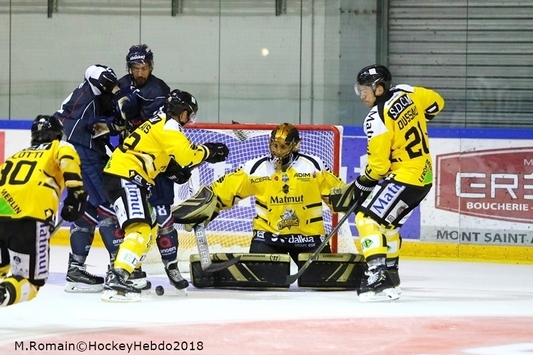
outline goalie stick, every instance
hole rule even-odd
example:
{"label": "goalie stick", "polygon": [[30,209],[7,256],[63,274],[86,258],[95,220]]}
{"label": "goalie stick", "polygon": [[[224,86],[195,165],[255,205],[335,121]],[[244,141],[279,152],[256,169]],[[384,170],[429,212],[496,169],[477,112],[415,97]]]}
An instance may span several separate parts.
{"label": "goalie stick", "polygon": [[212,263],[204,227],[203,223],[199,223],[193,227],[199,253],[201,266],[203,271],[208,272],[214,272],[222,270],[227,268],[235,264],[240,261],[240,256],[228,260],[223,262]]}
{"label": "goalie stick", "polygon": [[297,273],[292,275],[287,276],[285,283],[289,285],[296,281],[305,271],[309,266],[316,258],[317,256],[324,248],[341,226],[356,209],[360,205],[356,201],[349,209],[332,230],[326,237],[324,240],[310,256],[308,260],[304,263]]}

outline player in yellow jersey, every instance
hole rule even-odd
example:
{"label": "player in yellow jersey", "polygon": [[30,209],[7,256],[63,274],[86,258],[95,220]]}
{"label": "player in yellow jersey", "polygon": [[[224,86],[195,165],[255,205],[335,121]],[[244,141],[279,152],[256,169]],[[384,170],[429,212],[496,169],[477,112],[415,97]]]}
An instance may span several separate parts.
{"label": "player in yellow jersey", "polygon": [[[218,200],[220,209],[230,208],[246,197],[254,196],[256,215],[253,221],[253,236],[249,251],[251,253],[287,253],[298,264],[298,254],[313,251],[320,245],[326,234],[323,218],[322,201],[326,202],[330,189],[344,185],[343,181],[330,171],[319,157],[299,152],[301,137],[296,127],[288,122],[279,125],[272,131],[269,146],[271,154],[245,162],[243,167],[234,172],[227,174],[212,184],[212,189]],[[323,252],[332,252],[327,245]]]}
{"label": "player in yellow jersey", "polygon": [[[432,186],[433,174],[427,127],[427,121],[432,119],[444,108],[444,99],[436,92],[427,88],[398,85],[391,87],[392,75],[386,67],[381,65],[371,65],[364,68],[358,73],[355,88],[356,93],[370,110],[364,121],[364,130],[368,140],[368,161],[363,174],[348,186],[355,200],[361,204],[356,215],[356,226],[358,230],[363,251],[368,266],[367,281],[359,291],[359,299],[364,302],[398,299],[399,295],[395,287],[399,285],[398,264],[401,242],[399,230],[411,214],[429,192]],[[330,196],[334,206],[339,196]]]}
{"label": "player in yellow jersey", "polygon": [[47,280],[49,263],[49,239],[56,217],[62,192],[66,188],[68,192],[60,214],[63,220],[74,221],[83,214],[87,198],[83,185],[80,168],[80,158],[72,145],[62,140],[64,134],[61,122],[54,116],[39,115],[33,122],[31,129],[31,146],[16,153],[7,159],[0,167],[0,306],[7,306],[33,299]]}
{"label": "player in yellow jersey", "polygon": [[[169,174],[168,169],[172,167],[172,174],[180,176],[182,184],[190,177],[190,169],[204,162],[215,163],[225,160],[229,152],[227,146],[221,143],[206,143],[199,145],[192,144],[182,131],[182,126],[194,119],[198,108],[196,100],[189,92],[173,90],[167,100],[162,112],[143,123],[131,133],[113,153],[104,170],[104,187],[113,204],[118,220],[125,233],[124,240],[120,247],[113,265],[107,273],[102,300],[109,301],[127,302],[140,300],[140,290],[128,283],[128,279],[135,266],[140,262],[148,250],[152,237],[151,231],[155,222],[154,213],[148,201],[149,190],[154,184],[154,179],[160,174]],[[186,289],[188,283],[179,273],[177,262],[165,264],[165,270],[172,285],[178,289]]]}

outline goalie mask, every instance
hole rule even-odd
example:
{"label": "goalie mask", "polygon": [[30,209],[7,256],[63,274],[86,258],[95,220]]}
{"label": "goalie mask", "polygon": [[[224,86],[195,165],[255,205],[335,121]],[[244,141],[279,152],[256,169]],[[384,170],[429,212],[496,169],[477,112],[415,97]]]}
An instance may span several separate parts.
{"label": "goalie mask", "polygon": [[37,145],[37,144],[50,142],[54,140],[61,140],[64,134],[63,125],[59,119],[54,116],[43,115],[39,115],[33,122],[31,128],[31,145]]}
{"label": "goalie mask", "polygon": [[274,162],[276,169],[285,171],[293,161],[296,153],[299,149],[301,140],[298,131],[294,125],[288,123],[284,123],[279,125],[272,131],[270,139],[269,147],[273,162]]}

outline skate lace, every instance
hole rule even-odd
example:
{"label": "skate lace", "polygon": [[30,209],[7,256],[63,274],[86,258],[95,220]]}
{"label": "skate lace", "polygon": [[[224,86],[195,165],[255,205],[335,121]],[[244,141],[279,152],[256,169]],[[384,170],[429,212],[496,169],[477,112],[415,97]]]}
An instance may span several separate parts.
{"label": "skate lace", "polygon": [[95,278],[99,277],[91,273],[86,270],[86,266],[85,264],[83,265],[75,265],[75,266],[79,271],[80,272],[86,276],[91,278]]}
{"label": "skate lace", "polygon": [[177,260],[176,262],[172,262],[168,263],[165,267],[169,276],[176,281],[179,281],[184,280],[179,270],[177,264]]}
{"label": "skate lace", "polygon": [[381,274],[379,269],[377,268],[373,269],[369,269],[369,270],[365,272],[365,274],[368,278],[367,279],[367,285],[371,285],[375,283],[379,280]]}

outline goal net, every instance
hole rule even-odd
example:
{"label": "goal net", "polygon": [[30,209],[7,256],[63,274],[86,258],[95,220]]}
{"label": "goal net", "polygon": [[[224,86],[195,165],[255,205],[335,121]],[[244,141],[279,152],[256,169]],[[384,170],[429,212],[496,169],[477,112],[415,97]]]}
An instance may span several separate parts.
{"label": "goal net", "polygon": [[[179,203],[193,194],[203,185],[209,185],[224,174],[236,169],[250,159],[269,154],[269,145],[270,133],[278,125],[274,124],[196,124],[185,128],[185,133],[192,143],[199,144],[210,142],[223,142],[228,146],[230,153],[226,161],[214,164],[205,163],[193,170],[189,183],[175,186],[175,203]],[[219,216],[208,224],[206,231],[210,253],[247,253],[252,237],[252,221],[255,216],[254,198],[250,197],[242,200],[232,208],[220,212]],[[339,173],[341,158],[342,127],[329,125],[296,125],[301,137],[300,152],[318,156],[335,173]],[[190,254],[197,254],[196,240],[193,234],[184,230],[182,225],[176,224],[179,241],[178,257],[180,270],[188,273]],[[346,222],[332,240],[332,252],[357,253],[353,238],[349,227]],[[143,263],[143,269],[150,274],[159,274],[164,272],[157,246],[153,246]],[[331,213],[328,207],[323,204],[325,226],[328,234],[336,224],[338,216]]]}

